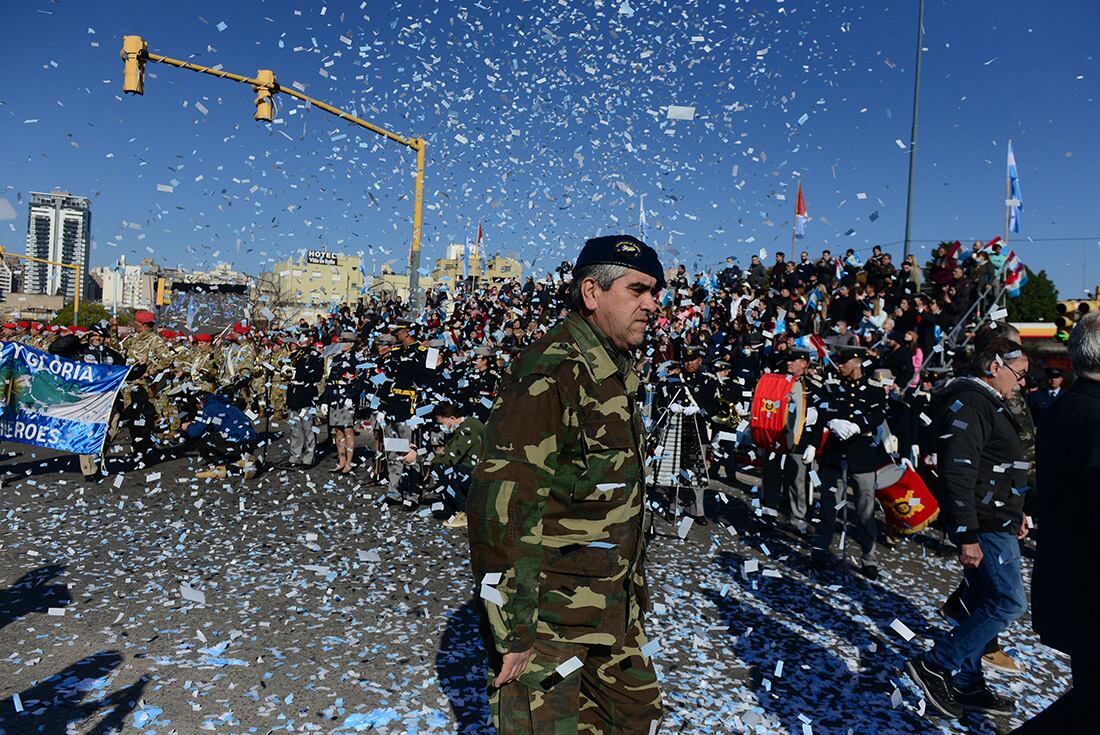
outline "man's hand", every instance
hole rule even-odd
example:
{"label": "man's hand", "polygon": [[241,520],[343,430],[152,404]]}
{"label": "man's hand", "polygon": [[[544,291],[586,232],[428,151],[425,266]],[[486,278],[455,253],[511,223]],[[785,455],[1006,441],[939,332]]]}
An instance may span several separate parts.
{"label": "man's hand", "polygon": [[405,464],[409,465],[413,464],[416,460],[417,456],[417,451],[414,449],[410,449],[406,454],[402,455],[401,459]]}
{"label": "man's hand", "polygon": [[961,551],[960,560],[964,568],[970,568],[975,569],[979,567],[983,559],[983,553],[979,543],[964,543],[961,547]]}
{"label": "man's hand", "polygon": [[840,440],[846,440],[860,433],[859,425],[843,419],[833,419],[828,422],[827,427],[830,431],[837,435]]}
{"label": "man's hand", "polygon": [[812,445],[807,447],[802,456],[802,460],[804,464],[808,465],[812,465],[816,455],[816,447]]}
{"label": "man's hand", "polygon": [[499,674],[493,681],[493,686],[499,688],[517,679],[525,669],[533,654],[533,649],[528,649],[527,651],[515,653],[511,652],[503,654],[503,662]]}
{"label": "man's hand", "polygon": [[1029,516],[1024,515],[1017,534],[1017,540],[1023,540],[1028,536],[1031,526]]}

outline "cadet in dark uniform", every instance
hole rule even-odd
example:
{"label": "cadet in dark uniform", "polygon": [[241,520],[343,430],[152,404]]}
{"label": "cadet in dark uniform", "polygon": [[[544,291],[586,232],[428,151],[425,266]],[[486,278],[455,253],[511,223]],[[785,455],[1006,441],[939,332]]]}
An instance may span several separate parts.
{"label": "cadet in dark uniform", "polygon": [[324,378],[324,362],[319,352],[313,348],[311,335],[303,334],[298,339],[298,346],[290,358],[292,373],[287,389],[286,399],[288,412],[290,454],[287,464],[292,467],[308,468],[314,463],[318,432],[314,430],[319,394],[318,387]]}
{"label": "cadet in dark uniform", "polygon": [[473,352],[473,369],[467,372],[464,378],[463,396],[468,407],[469,414],[483,423],[487,420],[492,407],[492,403],[495,396],[497,384],[500,378],[499,374],[491,364],[493,352],[488,346],[483,345],[476,348]]}
{"label": "cadet in dark uniform", "polygon": [[[416,341],[412,334],[413,326],[406,322],[399,322],[393,327],[397,341],[380,365],[391,382],[381,402],[385,422],[382,427],[383,439],[404,439],[414,444],[415,427],[407,422],[415,416],[420,391],[435,380],[426,364],[428,350]],[[406,493],[399,486],[407,464],[402,460],[407,451],[386,451],[385,455],[387,470],[387,498],[392,502],[404,502]]]}
{"label": "cadet in dark uniform", "polygon": [[875,491],[879,485],[888,485],[899,480],[902,471],[891,463],[879,437],[879,430],[885,420],[887,395],[882,388],[871,384],[863,374],[863,362],[866,352],[863,347],[847,346],[838,348],[835,363],[841,379],[826,380],[816,399],[818,418],[810,431],[815,447],[820,443],[820,432],[827,429],[829,434],[818,457],[821,486],[820,513],[814,540],[814,561],[819,566],[830,566],[834,561],[831,551],[837,514],[847,503],[847,484],[855,485],[856,519],[853,535],[862,550],[861,573],[872,580],[878,577],[875,551],[877,532],[875,520]]}
{"label": "cadet in dark uniform", "polygon": [[[718,399],[719,385],[717,379],[702,370],[705,349],[699,346],[684,347],[683,368],[671,373],[662,385],[661,404],[673,413],[682,415],[680,443],[681,468],[691,472],[691,487],[693,498],[687,513],[700,525],[706,525],[704,502],[707,476],[706,449],[710,442],[710,429],[708,417],[717,415],[719,407]],[[676,503],[679,498],[670,498],[670,502]]]}
{"label": "cadet in dark uniform", "polygon": [[642,343],[664,281],[657,253],[637,239],[625,235],[588,240],[573,271],[571,314],[516,358],[501,383],[496,404],[486,428],[481,459],[474,472],[467,508],[473,572],[481,593],[483,633],[491,671],[490,706],[498,734],[652,733],[662,712],[656,674],[644,648],[643,612],[647,607],[643,525],[645,490],[644,439],[633,353]]}
{"label": "cadet in dark uniform", "polygon": [[[813,452],[809,456],[809,462],[804,461],[811,432],[803,432],[803,439],[788,452],[772,452],[765,458],[762,476],[762,503],[766,514],[778,519],[780,504],[783,496],[787,496],[790,521],[800,533],[807,531],[807,517],[809,502],[808,473],[813,464]],[[791,347],[777,354],[775,371],[784,373],[797,380],[802,380],[806,375],[810,365],[808,351],[797,347]],[[812,405],[811,386],[808,381],[802,381],[803,389],[806,393],[807,405]]]}

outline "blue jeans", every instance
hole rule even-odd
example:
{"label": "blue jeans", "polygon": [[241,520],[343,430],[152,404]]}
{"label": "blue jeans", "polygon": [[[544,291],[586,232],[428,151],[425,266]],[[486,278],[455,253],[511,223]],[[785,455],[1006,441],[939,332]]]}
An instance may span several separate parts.
{"label": "blue jeans", "polygon": [[1006,629],[1027,611],[1027,600],[1021,573],[1019,543],[1014,533],[978,533],[978,541],[984,557],[978,568],[965,570],[964,574],[968,589],[966,596],[971,615],[937,642],[926,658],[927,663],[955,672],[953,683],[958,689],[969,690],[982,680],[981,659],[987,643]]}

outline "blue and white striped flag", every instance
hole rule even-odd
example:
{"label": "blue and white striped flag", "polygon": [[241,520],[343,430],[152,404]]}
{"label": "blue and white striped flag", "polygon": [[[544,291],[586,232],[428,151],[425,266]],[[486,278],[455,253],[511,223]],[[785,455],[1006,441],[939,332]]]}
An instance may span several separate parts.
{"label": "blue and white striped flag", "polygon": [[1022,195],[1019,182],[1017,167],[1011,140],[1008,144],[1007,161],[1007,175],[1009,183],[1009,197],[1006,201],[1006,205],[1009,209],[1009,231],[1016,233],[1020,233],[1020,213],[1022,209]]}

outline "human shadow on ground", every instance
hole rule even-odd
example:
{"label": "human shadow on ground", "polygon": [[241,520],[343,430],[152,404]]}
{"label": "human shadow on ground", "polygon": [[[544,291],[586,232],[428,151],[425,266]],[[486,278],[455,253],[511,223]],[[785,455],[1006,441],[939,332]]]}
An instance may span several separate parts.
{"label": "human shadow on ground", "polygon": [[106,735],[124,730],[126,717],[135,710],[147,684],[147,678],[143,676],[128,686],[109,692],[112,672],[120,665],[122,658],[117,651],[101,651],[81,660],[19,693],[23,712],[16,712],[12,700],[6,701],[0,717],[0,730],[11,733],[38,733],[42,735],[65,735],[81,723],[90,725],[89,729],[80,729],[87,735]]}
{"label": "human shadow on ground", "polygon": [[47,565],[26,573],[9,587],[0,591],[0,630],[30,613],[46,613],[49,608],[62,608],[71,603],[71,597],[67,586],[63,584],[47,584],[51,580],[60,575],[66,568],[62,565]]}
{"label": "human shadow on ground", "polygon": [[479,631],[477,599],[471,599],[449,614],[436,657],[436,670],[440,688],[448,696],[456,723],[456,732],[465,735],[493,734],[486,688],[487,672],[485,653]]}
{"label": "human shadow on ground", "polygon": [[[814,733],[879,732],[940,733],[939,723],[921,716],[910,708],[916,695],[903,673],[904,661],[922,650],[916,639],[908,643],[889,626],[896,619],[923,636],[934,633],[921,612],[910,600],[855,575],[844,575],[819,583],[813,576],[808,583],[792,573],[810,570],[807,560],[795,555],[783,562],[779,577],[766,577],[759,573],[741,574],[746,557],[732,552],[720,555],[720,561],[729,572],[731,585],[725,596],[708,591],[733,637],[730,647],[739,660],[750,668],[749,684],[761,706],[789,732],[802,732],[801,715],[812,719]],[[993,722],[984,717],[971,716],[957,727],[972,733],[996,732]],[[907,702],[895,708],[890,699],[897,686]],[[784,661],[779,677],[775,674],[778,661]]]}

